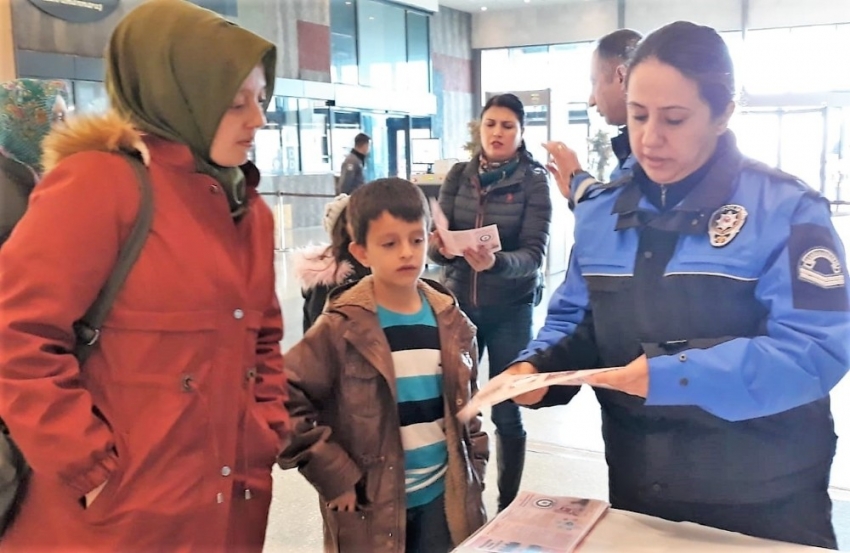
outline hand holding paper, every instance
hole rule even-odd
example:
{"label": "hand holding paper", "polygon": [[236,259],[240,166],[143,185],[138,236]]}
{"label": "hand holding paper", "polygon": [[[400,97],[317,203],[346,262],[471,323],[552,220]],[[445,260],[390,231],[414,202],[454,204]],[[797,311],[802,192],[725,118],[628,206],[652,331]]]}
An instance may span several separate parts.
{"label": "hand holding paper", "polygon": [[489,225],[484,227],[460,231],[450,231],[448,220],[437,202],[432,199],[431,204],[432,217],[444,248],[447,253],[453,256],[463,256],[466,249],[476,250],[482,246],[493,253],[502,249],[497,225]]}
{"label": "hand holding paper", "polygon": [[458,414],[458,418],[464,423],[470,420],[484,407],[493,405],[528,392],[553,385],[570,385],[577,386],[583,384],[591,376],[619,369],[619,367],[576,371],[566,371],[550,373],[518,374],[502,373],[489,381]]}

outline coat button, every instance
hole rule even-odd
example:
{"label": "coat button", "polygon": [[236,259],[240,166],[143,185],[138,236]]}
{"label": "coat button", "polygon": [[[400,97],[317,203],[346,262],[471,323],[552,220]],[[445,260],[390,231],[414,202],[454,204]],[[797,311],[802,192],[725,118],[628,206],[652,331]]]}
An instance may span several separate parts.
{"label": "coat button", "polygon": [[462,406],[464,404],[464,400],[462,398],[458,398],[456,401],[456,403],[458,406]]}
{"label": "coat button", "polygon": [[220,492],[219,492],[216,497],[216,501],[220,504],[224,502],[224,494]]}
{"label": "coat button", "polygon": [[691,225],[693,226],[697,226],[699,224],[699,220],[698,219],[694,219],[691,221]]}
{"label": "coat button", "polygon": [[218,194],[220,192],[220,188],[219,186],[215,184],[211,184],[209,187],[209,189],[210,193],[214,194]]}
{"label": "coat button", "polygon": [[241,320],[244,316],[244,311],[240,309],[236,309],[233,313],[233,317],[238,320]]}
{"label": "coat button", "polygon": [[662,486],[658,483],[656,483],[652,485],[652,491],[656,493],[660,493],[662,489]]}
{"label": "coat button", "polygon": [[231,472],[232,472],[230,467],[228,466],[223,466],[221,469],[221,476],[226,477],[230,476]]}
{"label": "coat button", "polygon": [[257,372],[255,368],[250,368],[246,373],[246,377],[249,381],[257,377]]}
{"label": "coat button", "polygon": [[644,252],[644,257],[647,259],[651,259],[653,256],[653,252],[649,251],[645,251],[647,252]]}
{"label": "coat button", "polygon": [[688,358],[687,359],[687,355],[683,353],[679,355],[679,361],[682,362],[686,362]]}
{"label": "coat button", "polygon": [[181,378],[181,387],[183,391],[188,392],[192,391],[193,387],[192,386],[193,379],[191,375],[183,375]]}
{"label": "coat button", "polygon": [[394,468],[394,466],[393,465],[389,465],[388,468],[388,470],[392,471]]}
{"label": "coat button", "polygon": [[679,382],[680,385],[684,387],[684,386],[688,386],[689,382],[690,381],[686,378],[681,378]]}

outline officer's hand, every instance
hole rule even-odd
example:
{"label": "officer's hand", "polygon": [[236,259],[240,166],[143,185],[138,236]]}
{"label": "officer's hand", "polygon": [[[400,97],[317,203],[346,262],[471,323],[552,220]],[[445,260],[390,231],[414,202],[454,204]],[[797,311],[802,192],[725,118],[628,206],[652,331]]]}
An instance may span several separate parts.
{"label": "officer's hand", "polygon": [[594,375],[587,378],[585,382],[593,386],[614,389],[632,395],[646,398],[648,394],[649,379],[648,364],[648,360],[645,354],[639,357],[627,365],[621,368]]}
{"label": "officer's hand", "polygon": [[356,510],[356,492],[352,488],[352,490],[343,494],[327,503],[328,508],[332,511],[352,512]]}
{"label": "officer's hand", "polygon": [[571,197],[571,176],[582,169],[576,153],[562,142],[551,141],[542,144],[549,154],[549,160],[547,167],[555,179],[561,194],[568,199]]}
{"label": "officer's hand", "polygon": [[[548,391],[548,387],[530,391],[517,396],[511,399],[516,403],[522,405],[535,405],[541,401]],[[537,374],[538,372],[535,366],[527,362],[519,362],[507,368],[502,374],[519,375],[524,375]]]}

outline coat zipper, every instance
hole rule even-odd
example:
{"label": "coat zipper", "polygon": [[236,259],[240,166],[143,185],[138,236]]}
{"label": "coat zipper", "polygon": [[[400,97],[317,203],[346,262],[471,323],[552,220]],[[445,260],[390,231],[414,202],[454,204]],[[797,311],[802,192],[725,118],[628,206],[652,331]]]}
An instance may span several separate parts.
{"label": "coat zipper", "polygon": [[[479,228],[483,225],[484,211],[484,206],[486,199],[486,191],[482,191],[478,177],[477,176],[473,178],[478,196],[478,208],[476,216],[474,228]],[[478,307],[478,272],[473,270],[471,295],[472,297],[472,307]]]}
{"label": "coat zipper", "polygon": [[666,208],[666,202],[667,186],[665,185],[660,185],[661,191],[661,200],[662,208]]}

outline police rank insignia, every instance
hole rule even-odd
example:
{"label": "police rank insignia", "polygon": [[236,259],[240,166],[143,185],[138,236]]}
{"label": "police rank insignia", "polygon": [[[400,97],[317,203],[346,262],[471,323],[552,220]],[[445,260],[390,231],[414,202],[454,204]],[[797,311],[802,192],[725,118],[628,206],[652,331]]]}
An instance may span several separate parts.
{"label": "police rank insignia", "polygon": [[720,208],[713,213],[709,222],[709,226],[708,231],[711,245],[715,247],[722,247],[728,245],[738,234],[746,221],[747,215],[746,209],[741,205],[730,204]]}
{"label": "police rank insignia", "polygon": [[824,289],[845,287],[845,279],[840,261],[836,254],[827,248],[817,247],[806,251],[800,259],[798,267],[798,279]]}

